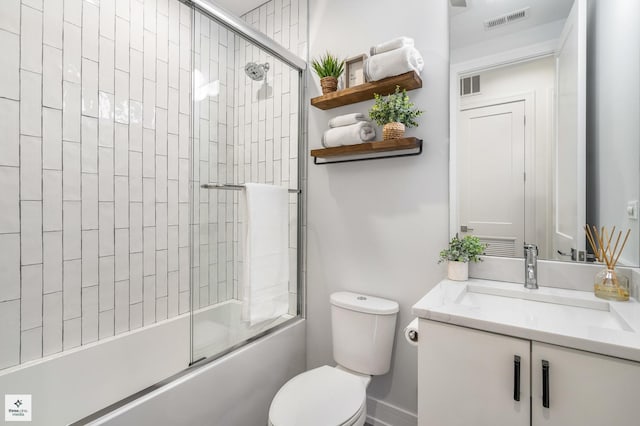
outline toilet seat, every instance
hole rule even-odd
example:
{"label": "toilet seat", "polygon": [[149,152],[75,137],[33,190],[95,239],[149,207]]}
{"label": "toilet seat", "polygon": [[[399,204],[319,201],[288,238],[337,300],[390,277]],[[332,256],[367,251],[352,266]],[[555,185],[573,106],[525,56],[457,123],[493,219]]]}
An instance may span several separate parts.
{"label": "toilet seat", "polygon": [[272,426],[348,426],[355,425],[364,414],[366,407],[366,386],[362,379],[350,373],[328,366],[323,366],[318,368],[302,373],[288,381],[278,392],[272,402],[269,413],[269,421]]}

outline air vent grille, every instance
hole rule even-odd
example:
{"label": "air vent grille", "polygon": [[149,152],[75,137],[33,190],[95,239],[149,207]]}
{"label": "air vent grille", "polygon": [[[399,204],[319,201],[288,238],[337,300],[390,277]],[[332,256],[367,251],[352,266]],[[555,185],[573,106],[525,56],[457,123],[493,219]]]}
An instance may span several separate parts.
{"label": "air vent grille", "polygon": [[485,244],[488,244],[484,254],[492,256],[511,257],[517,256],[515,244],[515,240],[509,239],[500,239],[483,237],[479,237],[480,241]]}
{"label": "air vent grille", "polygon": [[480,93],[480,75],[465,77],[460,79],[460,96],[467,96],[475,94]]}
{"label": "air vent grille", "polygon": [[524,19],[529,16],[529,7],[527,7],[522,9],[511,12],[507,14],[501,15],[484,21],[485,30],[489,30],[503,25]]}

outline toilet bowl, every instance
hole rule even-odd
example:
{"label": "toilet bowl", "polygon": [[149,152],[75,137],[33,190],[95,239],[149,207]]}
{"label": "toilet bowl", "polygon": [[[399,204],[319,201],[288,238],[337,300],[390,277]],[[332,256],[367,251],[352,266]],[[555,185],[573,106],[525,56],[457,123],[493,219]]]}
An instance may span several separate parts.
{"label": "toilet bowl", "polygon": [[370,378],[345,371],[339,367],[333,367],[325,365],[300,374],[289,381],[279,390],[272,402],[269,414],[269,426],[290,426],[294,425],[317,426],[364,426],[366,415],[366,389]]}
{"label": "toilet bowl", "polygon": [[339,292],[331,295],[331,310],[334,357],[339,366],[333,367],[326,365],[301,373],[285,383],[275,396],[269,409],[269,426],[363,426],[366,419],[366,390],[372,375],[385,374],[389,369],[397,314],[399,307],[397,302],[365,295],[347,292]]}

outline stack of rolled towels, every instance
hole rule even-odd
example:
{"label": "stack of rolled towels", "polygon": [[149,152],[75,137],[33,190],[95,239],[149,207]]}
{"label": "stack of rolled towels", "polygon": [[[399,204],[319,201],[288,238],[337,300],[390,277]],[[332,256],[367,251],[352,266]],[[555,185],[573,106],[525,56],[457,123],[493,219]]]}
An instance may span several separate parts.
{"label": "stack of rolled towels", "polygon": [[398,37],[370,48],[370,57],[365,61],[364,70],[367,81],[374,81],[397,75],[403,74],[410,71],[421,72],[424,66],[424,61],[418,50],[415,48],[413,39],[408,37]]}
{"label": "stack of rolled towels", "polygon": [[325,131],[322,137],[322,145],[326,148],[348,145],[353,145],[369,141],[375,140],[376,136],[376,130],[373,124],[368,121],[364,113],[353,113],[335,117],[329,121],[329,129]]}

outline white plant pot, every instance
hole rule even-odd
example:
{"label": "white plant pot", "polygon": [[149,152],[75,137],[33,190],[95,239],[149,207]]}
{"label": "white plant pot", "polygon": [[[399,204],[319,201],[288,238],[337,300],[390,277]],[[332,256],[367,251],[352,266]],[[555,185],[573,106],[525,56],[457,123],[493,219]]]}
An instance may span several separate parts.
{"label": "white plant pot", "polygon": [[468,280],[468,266],[469,266],[468,262],[452,261],[448,261],[448,279],[456,281],[464,281]]}

